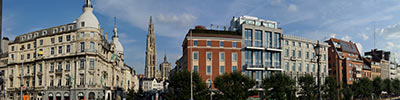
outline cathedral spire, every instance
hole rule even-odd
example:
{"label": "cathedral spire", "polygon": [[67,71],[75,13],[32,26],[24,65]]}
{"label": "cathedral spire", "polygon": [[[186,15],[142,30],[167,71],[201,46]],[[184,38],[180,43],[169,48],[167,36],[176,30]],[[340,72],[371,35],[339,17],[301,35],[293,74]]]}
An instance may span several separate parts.
{"label": "cathedral spire", "polygon": [[118,31],[116,23],[116,17],[114,17],[114,30],[113,28],[114,36],[112,37],[118,37]]}
{"label": "cathedral spire", "polygon": [[153,34],[154,32],[154,25],[152,21],[152,16],[150,16],[149,26],[148,30],[149,34]]}

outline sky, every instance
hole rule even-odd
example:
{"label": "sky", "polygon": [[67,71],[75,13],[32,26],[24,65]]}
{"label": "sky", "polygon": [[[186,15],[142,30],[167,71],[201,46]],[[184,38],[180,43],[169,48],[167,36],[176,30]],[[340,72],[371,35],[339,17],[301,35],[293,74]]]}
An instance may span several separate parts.
{"label": "sky", "polygon": [[[400,0],[92,0],[94,7],[94,12],[105,32],[112,34],[113,22],[113,18],[117,16],[117,23],[120,40],[124,48],[125,58],[125,63],[133,67],[139,73],[144,73],[146,41],[147,30],[149,22],[149,17],[153,15],[153,21],[155,26],[158,65],[162,62],[165,54],[168,58],[168,61],[174,65],[176,60],[182,55],[182,42],[189,29],[197,25],[202,25],[210,28],[211,24],[228,27],[231,19],[235,17],[246,15],[279,22],[278,26],[282,28],[285,34],[297,36],[317,40],[326,40],[331,37],[348,40],[356,43],[361,53],[375,48],[392,51],[400,55]],[[71,23],[81,15],[84,0],[3,0],[3,36],[8,37],[12,40],[17,36],[26,33],[54,26]]]}

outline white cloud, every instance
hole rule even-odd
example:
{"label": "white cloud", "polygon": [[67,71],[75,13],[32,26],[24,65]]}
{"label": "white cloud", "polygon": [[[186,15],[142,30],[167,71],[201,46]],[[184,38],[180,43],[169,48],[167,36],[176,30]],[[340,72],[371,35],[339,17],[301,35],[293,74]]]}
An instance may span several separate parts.
{"label": "white cloud", "polygon": [[298,9],[296,5],[294,4],[289,4],[288,9],[288,11],[292,12],[296,12]]}
{"label": "white cloud", "polygon": [[186,14],[176,15],[170,15],[168,16],[161,14],[158,16],[156,18],[158,22],[158,23],[173,24],[179,24],[179,25],[184,27],[193,25],[195,20],[197,19],[197,17],[191,14],[184,13]]}
{"label": "white cloud", "polygon": [[369,39],[369,36],[367,34],[363,33],[361,33],[361,36],[363,40],[365,40]]}
{"label": "white cloud", "polygon": [[350,41],[352,38],[348,35],[345,36],[340,39],[347,41]]}
{"label": "white cloud", "polygon": [[384,49],[389,49],[390,50],[395,46],[393,42],[387,42],[385,46],[387,47]]}

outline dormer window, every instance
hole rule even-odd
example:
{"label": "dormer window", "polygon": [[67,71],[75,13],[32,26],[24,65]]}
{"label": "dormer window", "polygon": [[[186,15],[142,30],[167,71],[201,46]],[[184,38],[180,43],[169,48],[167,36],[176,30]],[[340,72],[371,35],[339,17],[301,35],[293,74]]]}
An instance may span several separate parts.
{"label": "dormer window", "polygon": [[65,31],[65,27],[62,27],[60,31],[63,32]]}
{"label": "dormer window", "polygon": [[32,38],[32,34],[29,34],[28,37],[28,39],[31,39]]}
{"label": "dormer window", "polygon": [[73,26],[71,24],[68,28],[69,32],[71,30],[73,30]]}
{"label": "dormer window", "polygon": [[34,37],[36,37],[40,34],[37,32],[35,32],[33,36]]}
{"label": "dormer window", "polygon": [[54,30],[53,28],[53,33],[58,33],[58,29],[56,27]]}
{"label": "dormer window", "polygon": [[45,35],[47,35],[47,31],[45,29],[42,33],[43,37]]}
{"label": "dormer window", "polygon": [[85,27],[85,22],[83,20],[81,23],[81,27]]}

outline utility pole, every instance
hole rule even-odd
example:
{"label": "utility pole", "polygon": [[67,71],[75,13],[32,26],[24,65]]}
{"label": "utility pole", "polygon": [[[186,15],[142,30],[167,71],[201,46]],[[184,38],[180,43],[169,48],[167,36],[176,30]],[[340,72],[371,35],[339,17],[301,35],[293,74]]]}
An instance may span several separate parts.
{"label": "utility pole", "polygon": [[191,95],[191,100],[195,100],[193,98],[193,50],[192,50],[194,46],[192,45],[194,45],[192,35],[192,30],[190,30],[190,39],[191,43],[190,54],[191,52],[190,56],[191,54],[190,67],[191,68],[190,75],[191,73],[190,78],[191,80],[190,81]]}
{"label": "utility pole", "polygon": [[2,8],[3,0],[0,0],[0,53],[2,53],[2,47],[1,49],[2,45],[1,41],[2,39],[1,40],[2,36]]}

